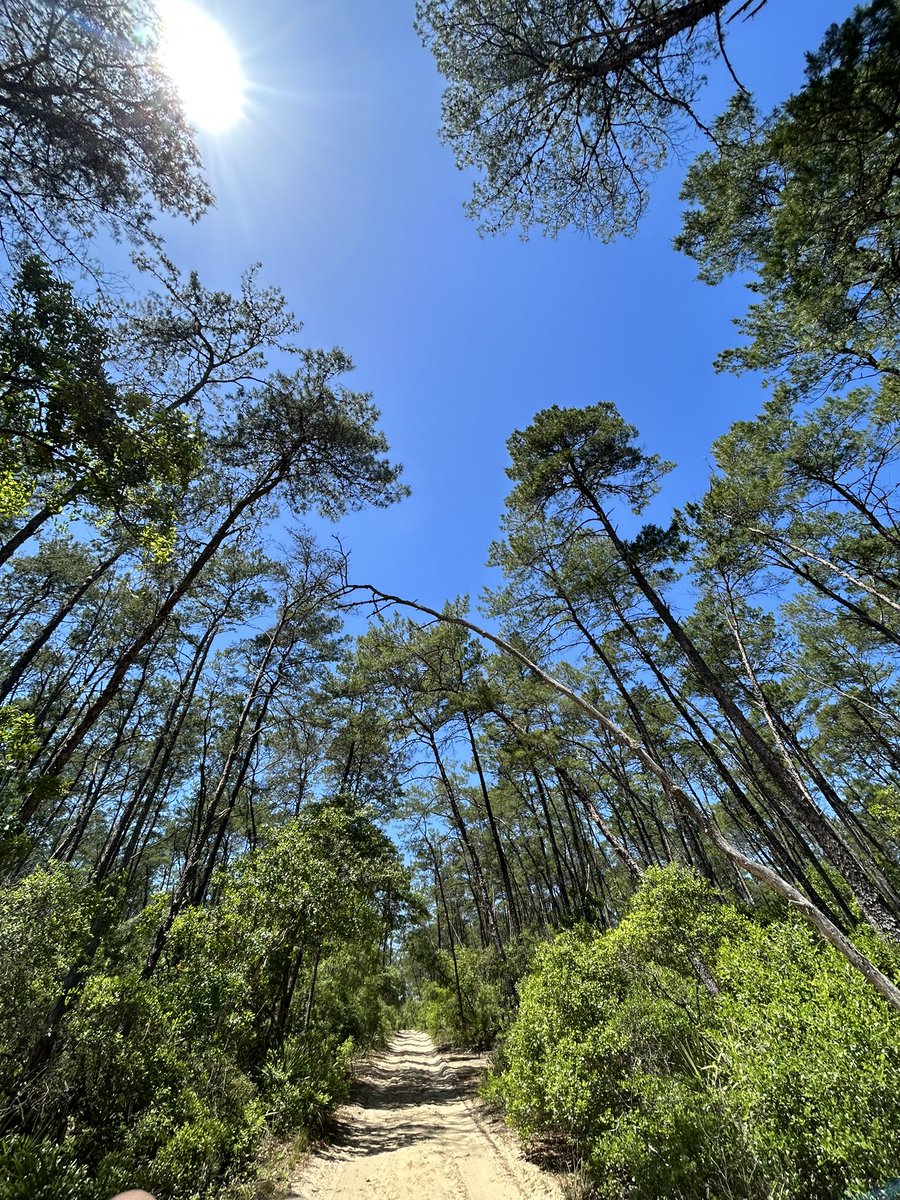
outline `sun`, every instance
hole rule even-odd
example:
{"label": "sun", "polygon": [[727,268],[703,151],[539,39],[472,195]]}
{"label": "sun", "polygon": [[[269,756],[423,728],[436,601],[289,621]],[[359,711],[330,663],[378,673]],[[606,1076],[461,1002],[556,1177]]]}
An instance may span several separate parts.
{"label": "sun", "polygon": [[216,133],[223,132],[238,122],[242,116],[246,83],[237,51],[222,27],[210,16],[188,0],[158,0],[160,26],[159,61],[177,88],[188,120],[200,129]]}

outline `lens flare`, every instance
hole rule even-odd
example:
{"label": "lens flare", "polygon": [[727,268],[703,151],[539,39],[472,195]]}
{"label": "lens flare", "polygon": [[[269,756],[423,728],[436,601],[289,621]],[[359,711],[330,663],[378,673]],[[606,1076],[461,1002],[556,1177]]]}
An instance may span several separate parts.
{"label": "lens flare", "polygon": [[188,120],[198,128],[212,132],[223,132],[238,122],[242,116],[246,83],[237,51],[222,27],[208,14],[187,0],[159,0],[160,29],[159,61],[177,88]]}

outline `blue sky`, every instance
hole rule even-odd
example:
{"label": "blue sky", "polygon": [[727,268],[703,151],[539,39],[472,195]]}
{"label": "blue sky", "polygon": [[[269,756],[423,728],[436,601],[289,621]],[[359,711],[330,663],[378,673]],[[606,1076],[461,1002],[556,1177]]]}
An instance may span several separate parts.
{"label": "blue sky", "polygon": [[[354,578],[431,603],[468,591],[475,598],[491,577],[484,563],[507,489],[505,439],[543,407],[611,400],[641,431],[644,444],[680,464],[665,494],[672,505],[702,493],[713,439],[762,403],[757,380],[714,375],[710,361],[733,340],[730,320],[743,310],[746,294],[737,282],[713,290],[695,281],[693,264],[670,247],[679,224],[678,188],[688,161],[673,164],[657,181],[650,212],[637,237],[606,246],[574,233],[554,239],[481,238],[461,209],[470,185],[437,138],[442,83],[412,28],[413,0],[210,0],[204,5],[227,29],[239,48],[252,89],[247,119],[229,135],[200,136],[218,207],[196,226],[167,226],[169,253],[184,270],[196,268],[209,286],[233,287],[249,262],[262,261],[265,280],[281,287],[304,324],[309,345],[342,345],[358,366],[348,385],[373,392],[396,460],[402,461],[413,496],[393,509],[356,515],[340,526]],[[804,50],[816,48],[827,25],[850,14],[848,0],[771,0],[755,19],[734,27],[728,46],[737,71],[765,108],[786,96],[802,79]],[[715,67],[702,105],[711,114],[723,108],[732,86]]]}

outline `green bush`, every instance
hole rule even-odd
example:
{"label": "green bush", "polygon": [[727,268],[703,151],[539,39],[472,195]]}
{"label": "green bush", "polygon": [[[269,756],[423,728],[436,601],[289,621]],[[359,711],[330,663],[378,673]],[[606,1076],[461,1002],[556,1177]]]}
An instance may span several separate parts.
{"label": "green bush", "polygon": [[221,1049],[186,1037],[175,1011],[166,1005],[166,990],[136,976],[97,976],[87,980],[78,1005],[65,1023],[60,1051],[42,1083],[48,1110],[67,1109],[74,1117],[69,1143],[74,1154],[96,1172],[106,1194],[138,1184],[161,1196],[214,1196],[222,1181],[232,1177],[250,1162],[266,1125],[256,1086]]}
{"label": "green bush", "polygon": [[724,947],[718,964],[723,990],[717,1009],[717,1027],[713,1033],[719,1088],[728,1095],[747,1131],[748,1144],[770,1178],[777,1179],[787,1196],[841,1196],[847,1189],[862,1190],[900,1174],[900,1018],[876,997],[870,985],[807,927],[792,920],[761,929],[749,925],[740,940]]}
{"label": "green bush", "polygon": [[149,1171],[150,1185],[155,1193],[170,1195],[211,1196],[235,1166],[232,1141],[233,1133],[223,1121],[208,1111],[194,1119],[179,1125],[165,1143],[160,1146],[152,1159]]}
{"label": "green bush", "polygon": [[703,1189],[689,1190],[701,1159],[715,1156],[721,1169],[729,1170],[731,1133],[721,1106],[704,1098],[702,1082],[692,1077],[690,1062],[700,1050],[698,1033],[709,1005],[693,984],[660,965],[645,976],[623,939],[574,933],[562,934],[538,954],[533,972],[523,986],[521,1008],[502,1049],[507,1068],[491,1092],[503,1101],[513,1123],[527,1139],[560,1138],[571,1148],[572,1158],[583,1160],[601,1195],[647,1198],[706,1194]]}
{"label": "green bush", "polygon": [[650,872],[618,929],[600,935],[588,930],[565,932],[539,951],[523,985],[519,1014],[508,1031],[489,1092],[502,1101],[512,1122],[526,1138],[563,1141],[573,1161],[582,1161],[599,1196],[626,1200],[832,1200],[879,1185],[900,1174],[900,1020],[853,970],[805,926],[788,917],[760,927],[722,903],[699,877],[676,866]]}
{"label": "green bush", "polygon": [[135,976],[95,976],[86,982],[79,1003],[65,1024],[63,1043],[46,1085],[53,1107],[77,1106],[79,1140],[98,1154],[114,1147],[120,1141],[120,1130],[130,1127],[136,1116],[149,1106],[163,1104],[171,1107],[190,1082],[190,1063],[174,1017],[163,1005],[157,988]]}
{"label": "green bush", "polygon": [[422,984],[416,1022],[424,1027],[436,1043],[485,1050],[493,1045],[500,1031],[510,1018],[513,1001],[512,977],[508,962],[499,958],[495,951],[460,946],[455,949],[462,1001],[461,1015],[451,956],[445,951],[434,952],[432,969],[437,978]]}
{"label": "green bush", "polygon": [[225,1182],[239,1177],[251,1163],[266,1129],[266,1112],[255,1091],[243,1107],[227,1112],[222,1105],[217,1110],[191,1087],[185,1087],[170,1105],[151,1105],[140,1113],[129,1128],[121,1131],[119,1144],[104,1157],[97,1168],[97,1177],[103,1184],[104,1197],[127,1187],[141,1186],[160,1197],[218,1197]]}
{"label": "green bush", "polygon": [[269,1125],[277,1134],[297,1128],[320,1131],[327,1117],[335,1107],[346,1099],[348,1095],[354,1043],[349,1037],[338,1045],[333,1037],[327,1040],[295,1038],[288,1040],[282,1049],[270,1056],[263,1071],[262,1082],[267,1105]]}
{"label": "green bush", "polygon": [[76,870],[60,864],[34,871],[16,886],[0,890],[0,1042],[3,1050],[0,1060],[0,1092],[8,1094],[13,1088],[21,1067],[28,1060],[51,1009],[61,994],[61,985],[69,967],[77,959],[89,937],[91,921],[99,901],[97,893]]}
{"label": "green bush", "polygon": [[[0,892],[0,1113],[7,1123],[63,1142],[58,1152],[49,1142],[10,1141],[4,1161],[10,1196],[89,1197],[85,1180],[94,1179],[101,1200],[123,1188],[142,1186],[164,1200],[210,1200],[247,1175],[265,1135],[320,1131],[328,1114],[347,1096],[353,1048],[379,1042],[394,1026],[404,992],[398,972],[384,968],[379,951],[384,935],[379,888],[400,899],[406,875],[386,837],[364,816],[321,805],[276,830],[261,847],[240,857],[217,881],[215,903],[186,907],[174,922],[162,957],[150,979],[142,969],[170,899],[152,899],[138,916],[118,921],[119,909],[127,909],[125,891],[106,897],[109,909],[98,923],[99,893],[79,871],[60,866],[35,870],[25,881]],[[51,1028],[47,1019],[69,979],[66,1010]],[[49,1049],[40,1039],[52,1032]]]}
{"label": "green bush", "polygon": [[341,949],[328,956],[320,965],[312,1014],[312,1029],[341,1041],[351,1037],[357,1045],[366,1047],[382,1044],[393,1030],[397,1028],[400,1008],[403,1000],[403,985],[398,971],[381,965],[378,946],[368,949]]}
{"label": "green bush", "polygon": [[105,1200],[85,1169],[72,1163],[57,1146],[31,1136],[13,1135],[0,1140],[0,1200]]}

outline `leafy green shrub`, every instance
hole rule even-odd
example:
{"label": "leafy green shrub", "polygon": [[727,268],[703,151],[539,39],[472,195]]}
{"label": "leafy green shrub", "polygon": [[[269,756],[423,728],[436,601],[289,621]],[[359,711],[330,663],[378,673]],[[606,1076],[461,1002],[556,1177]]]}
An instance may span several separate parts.
{"label": "leafy green shrub", "polygon": [[61,984],[69,967],[78,957],[89,936],[91,923],[99,897],[77,870],[58,863],[35,871],[14,887],[0,890],[0,1043],[4,1052],[0,1057],[0,1091],[10,1092],[22,1064],[27,1062],[46,1021],[48,1012],[61,994]]}
{"label": "leafy green shrub", "polygon": [[105,1200],[85,1168],[73,1164],[58,1146],[31,1136],[13,1135],[0,1140],[0,1200]]}
{"label": "leafy green shrub", "polygon": [[507,963],[500,960],[495,951],[458,946],[455,950],[462,1002],[461,1015],[451,956],[443,950],[434,954],[435,973],[440,977],[422,985],[417,1020],[437,1043],[483,1050],[493,1045],[500,1031],[509,1019],[512,1002],[511,981]]}
{"label": "leafy green shrub", "polygon": [[255,1085],[238,1069],[230,1057],[209,1044],[194,1044],[185,1036],[175,1012],[166,1004],[166,990],[136,976],[97,976],[87,980],[78,1005],[65,1024],[62,1047],[44,1083],[48,1107],[65,1107],[76,1117],[69,1141],[76,1156],[96,1170],[107,1194],[136,1183],[164,1196],[214,1196],[220,1183],[249,1163],[266,1124]]}
{"label": "leafy green shrub", "polygon": [[587,930],[564,933],[539,951],[523,985],[520,1012],[508,1031],[490,1092],[504,1103],[511,1120],[525,1137],[561,1139],[584,1165],[599,1196],[611,1199],[726,1200],[835,1200],[900,1175],[900,1019],[840,957],[792,918],[759,927],[722,903],[698,876],[675,866],[650,872],[618,929],[599,935]]}
{"label": "leafy green shrub", "polygon": [[417,1012],[417,1021],[438,1045],[466,1045],[471,1035],[466,1015],[461,1016],[457,996],[452,988],[432,980],[423,986]]}
{"label": "leafy green shrub", "polygon": [[339,949],[324,959],[319,968],[312,1019],[312,1028],[339,1039],[352,1038],[356,1045],[366,1047],[382,1044],[398,1024],[399,1011],[403,1000],[403,987],[398,970],[382,967],[378,946],[367,948]]}
{"label": "leafy green shrub", "polygon": [[697,1030],[709,1002],[689,983],[657,964],[657,974],[642,976],[625,940],[573,932],[561,935],[539,953],[533,971],[523,987],[520,1012],[504,1043],[505,1071],[492,1090],[505,1104],[512,1122],[526,1138],[561,1137],[571,1148],[573,1157],[583,1159],[601,1195],[655,1198],[694,1194],[688,1189],[704,1148],[727,1160],[729,1140],[720,1107],[702,1101],[702,1084],[690,1078],[687,1062],[698,1052]]}
{"label": "leafy green shrub", "polygon": [[336,1045],[336,1039],[319,1040],[291,1038],[280,1051],[270,1056],[262,1072],[262,1084],[267,1105],[269,1123],[274,1132],[281,1133],[299,1127],[309,1130],[321,1130],[325,1119],[335,1107],[346,1099],[349,1091],[350,1072],[354,1045],[351,1037]]}
{"label": "leafy green shrub", "polygon": [[98,1166],[97,1175],[104,1185],[104,1196],[137,1184],[162,1197],[218,1197],[224,1182],[239,1177],[252,1161],[266,1128],[265,1106],[250,1087],[251,1097],[244,1106],[229,1112],[222,1104],[216,1109],[192,1088],[186,1086],[169,1107],[151,1105],[137,1116],[130,1128],[121,1131],[120,1144],[107,1154]]}
{"label": "leafy green shrub", "polygon": [[[166,1200],[211,1200],[246,1175],[266,1134],[320,1130],[327,1115],[347,1095],[353,1047],[381,1040],[393,1026],[403,993],[398,973],[382,966],[379,952],[383,931],[378,888],[389,887],[396,901],[406,876],[391,845],[367,818],[321,806],[279,830],[221,875],[216,903],[186,907],[177,917],[156,972],[144,979],[141,969],[169,902],[164,896],[147,904],[140,918],[109,924],[97,946],[95,917],[101,897],[77,871],[62,866],[34,872],[21,884],[0,893],[0,979],[0,1040],[7,1077],[0,1077],[0,1115],[23,1114],[30,1129],[65,1137],[65,1157],[54,1157],[50,1143],[10,1145],[25,1165],[15,1170],[30,1197],[42,1175],[62,1187],[73,1180],[96,1179],[101,1200],[122,1188],[142,1186]],[[27,1063],[73,965],[78,968],[45,1065],[26,1078],[20,1064]]]}
{"label": "leafy green shrub", "polygon": [[232,1132],[223,1121],[206,1111],[194,1119],[178,1126],[167,1141],[158,1149],[151,1162],[149,1171],[150,1185],[155,1193],[198,1196],[211,1195],[235,1164],[232,1143]]}
{"label": "leafy green shrub", "polygon": [[105,1151],[118,1143],[121,1129],[130,1127],[136,1116],[147,1107],[162,1102],[170,1106],[190,1083],[190,1068],[173,1014],[165,1008],[158,991],[151,983],[136,976],[95,976],[86,981],[79,1003],[66,1023],[63,1045],[50,1076],[49,1087],[57,1102],[77,1105],[80,1141],[93,1147],[94,1153]]}
{"label": "leafy green shrub", "polygon": [[723,989],[717,1008],[717,1027],[713,1034],[719,1087],[726,1092],[745,1125],[749,1147],[788,1196],[841,1196],[846,1189],[866,1189],[900,1174],[900,1017],[876,997],[867,982],[806,926],[791,920],[762,929],[749,925],[741,939],[723,948],[718,965]]}

